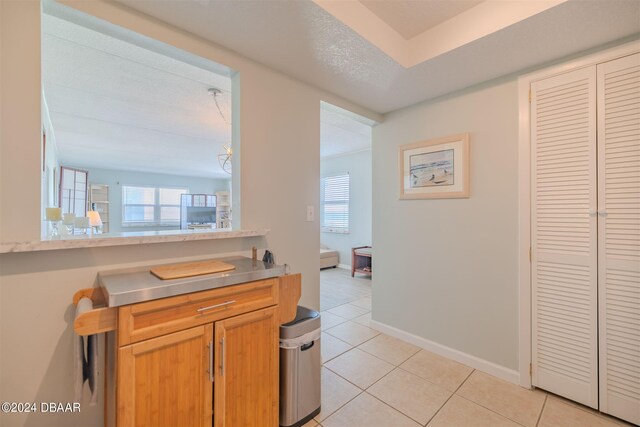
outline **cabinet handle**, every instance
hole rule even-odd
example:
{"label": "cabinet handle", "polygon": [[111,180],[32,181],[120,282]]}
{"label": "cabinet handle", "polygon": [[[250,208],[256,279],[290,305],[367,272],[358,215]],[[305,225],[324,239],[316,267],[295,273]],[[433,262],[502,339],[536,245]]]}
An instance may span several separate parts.
{"label": "cabinet handle", "polygon": [[209,342],[208,346],[209,348],[209,376],[210,382],[214,382],[214,347],[213,342]]}
{"label": "cabinet handle", "polygon": [[225,341],[223,336],[221,339],[221,376],[224,376],[225,360]]}
{"label": "cabinet handle", "polygon": [[209,306],[205,307],[201,307],[197,309],[197,312],[202,312],[210,310],[216,308],[221,307],[232,304],[236,302],[235,300],[231,300],[226,302]]}

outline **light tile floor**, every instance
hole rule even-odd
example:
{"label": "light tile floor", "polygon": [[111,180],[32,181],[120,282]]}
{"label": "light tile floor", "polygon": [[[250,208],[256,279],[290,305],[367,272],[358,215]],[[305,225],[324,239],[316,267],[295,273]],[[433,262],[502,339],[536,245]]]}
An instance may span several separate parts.
{"label": "light tile floor", "polygon": [[520,387],[381,333],[370,327],[371,313],[371,279],[361,276],[351,279],[349,271],[338,269],[321,270],[322,360],[322,412],[304,427],[391,427],[414,426],[445,427],[609,427],[631,426],[624,422],[540,390],[527,390]]}

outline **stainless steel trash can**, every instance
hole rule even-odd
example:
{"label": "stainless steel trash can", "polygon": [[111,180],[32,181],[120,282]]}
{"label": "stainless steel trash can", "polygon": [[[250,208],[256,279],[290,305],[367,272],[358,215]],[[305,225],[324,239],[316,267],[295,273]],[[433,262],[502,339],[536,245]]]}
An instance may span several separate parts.
{"label": "stainless steel trash can", "polygon": [[321,366],[320,337],[321,333],[320,314],[316,311],[298,305],[296,317],[293,321],[280,326],[280,426],[287,427],[295,427],[302,426],[320,412],[321,398]]}

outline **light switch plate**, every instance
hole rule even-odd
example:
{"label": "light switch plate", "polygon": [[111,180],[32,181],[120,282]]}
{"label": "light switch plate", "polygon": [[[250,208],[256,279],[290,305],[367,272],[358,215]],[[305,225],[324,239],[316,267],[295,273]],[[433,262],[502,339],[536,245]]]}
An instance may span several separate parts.
{"label": "light switch plate", "polygon": [[306,221],[309,222],[313,222],[315,218],[315,213],[314,206],[310,205],[308,206],[307,207],[307,212]]}

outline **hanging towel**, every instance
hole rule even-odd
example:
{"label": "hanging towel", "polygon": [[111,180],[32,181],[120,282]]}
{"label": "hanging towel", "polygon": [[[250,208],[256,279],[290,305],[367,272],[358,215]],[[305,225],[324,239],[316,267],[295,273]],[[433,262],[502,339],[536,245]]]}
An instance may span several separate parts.
{"label": "hanging towel", "polygon": [[[85,337],[77,335],[74,339],[74,360],[75,390],[75,402],[81,402],[83,392],[84,382],[88,381],[89,386],[91,393],[90,405],[93,406],[97,404],[98,354],[98,337],[94,334],[86,337],[86,351],[85,348]],[[75,318],[81,314],[94,308],[91,299],[84,297],[79,300],[76,309]]]}

